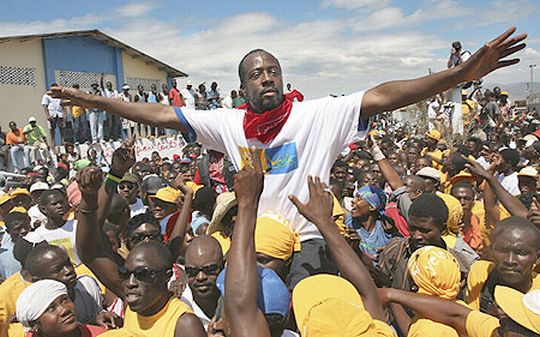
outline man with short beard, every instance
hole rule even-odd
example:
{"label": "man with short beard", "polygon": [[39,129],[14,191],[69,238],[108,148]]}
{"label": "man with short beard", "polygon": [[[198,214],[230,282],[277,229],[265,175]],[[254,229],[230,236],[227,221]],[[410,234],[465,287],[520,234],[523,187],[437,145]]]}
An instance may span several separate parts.
{"label": "man with short beard", "polygon": [[305,182],[310,174],[319,176],[327,182],[332,164],[345,147],[363,137],[368,131],[370,118],[385,111],[391,111],[427,98],[464,82],[480,78],[499,68],[517,63],[518,59],[502,60],[524,48],[525,33],[511,38],[516,28],[511,28],[497,38],[486,44],[467,61],[450,69],[414,80],[388,82],[363,92],[337,98],[329,97],[318,100],[295,102],[295,95],[284,94],[282,68],[277,58],[265,50],[257,49],[250,51],[239,63],[238,71],[241,83],[246,92],[247,102],[246,111],[237,109],[202,111],[151,104],[134,104],[90,96],[71,88],[52,88],[52,94],[56,97],[69,99],[76,104],[100,107],[129,119],[158,126],[179,129],[190,143],[196,140],[211,149],[227,154],[238,170],[252,162],[247,152],[254,148],[258,150],[266,172],[265,187],[261,200],[261,210],[271,209],[286,218],[300,234],[303,249],[293,256],[289,280],[291,288],[314,271],[337,273],[336,268],[327,258],[325,243],[316,227],[300,215],[296,209],[292,208],[287,198],[292,192],[302,199],[307,198],[308,190]]}

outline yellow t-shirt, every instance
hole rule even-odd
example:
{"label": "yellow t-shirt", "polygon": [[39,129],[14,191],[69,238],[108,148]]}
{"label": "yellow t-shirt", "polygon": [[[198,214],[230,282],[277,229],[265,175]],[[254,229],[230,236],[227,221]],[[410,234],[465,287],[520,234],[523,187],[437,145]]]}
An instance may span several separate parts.
{"label": "yellow t-shirt", "polygon": [[0,336],[19,337],[23,337],[25,334],[22,325],[19,323],[9,324],[9,323],[16,312],[16,302],[19,296],[22,292],[30,283],[23,280],[23,279],[20,273],[15,273],[4,281],[0,286]]}
{"label": "yellow t-shirt", "polygon": [[381,337],[397,337],[397,335],[393,329],[386,323],[385,322],[374,319],[372,323],[374,328],[372,332],[374,332],[376,336]]}
{"label": "yellow t-shirt", "polygon": [[[467,292],[466,296],[465,301],[470,308],[474,310],[480,310],[480,296],[484,285],[487,280],[488,276],[495,266],[493,262],[488,261],[484,260],[480,260],[473,263],[470,268],[467,280]],[[539,274],[533,274],[533,280],[531,290],[536,289],[540,289],[540,278]]]}
{"label": "yellow t-shirt", "polygon": [[472,310],[468,315],[466,321],[466,332],[469,337],[488,337],[499,336],[493,333],[500,327],[499,320],[495,317],[478,311]]}
{"label": "yellow t-shirt", "polygon": [[152,316],[142,316],[130,310],[129,305],[126,309],[124,325],[124,328],[133,333],[143,335],[147,337],[153,337],[174,336],[177,323],[178,320],[183,314],[192,312],[191,308],[186,304],[180,300],[172,296],[171,298],[161,310]]}
{"label": "yellow t-shirt", "polygon": [[[440,337],[459,337],[459,335],[455,329],[450,326],[427,319],[417,316],[415,316],[412,321],[408,332],[407,337],[431,337],[435,336]],[[459,300],[454,301],[461,305],[469,307],[465,303]]]}
{"label": "yellow t-shirt", "polygon": [[225,237],[222,233],[218,231],[211,234],[211,236],[215,238],[219,243],[222,249],[223,256],[224,255],[229,251],[231,243],[231,239],[227,237]]}

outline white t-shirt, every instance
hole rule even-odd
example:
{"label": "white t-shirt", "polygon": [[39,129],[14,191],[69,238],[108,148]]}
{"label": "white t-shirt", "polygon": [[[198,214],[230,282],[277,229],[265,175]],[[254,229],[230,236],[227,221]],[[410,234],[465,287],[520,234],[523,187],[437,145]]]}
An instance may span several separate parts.
{"label": "white t-shirt", "polygon": [[137,198],[135,203],[129,205],[130,209],[130,216],[131,218],[137,215],[145,213],[147,208],[144,204],[140,198]]}
{"label": "white t-shirt", "polygon": [[63,109],[61,105],[61,99],[57,98],[53,98],[46,94],[42,97],[42,105],[47,107],[47,108],[51,117],[56,117],[63,118],[64,114],[63,113]]}
{"label": "white t-shirt", "polygon": [[29,208],[28,212],[28,216],[30,217],[31,222],[31,227],[34,228],[36,227],[36,223],[39,222],[38,228],[40,224],[48,222],[47,221],[47,217],[40,210],[38,205],[34,205]]}
{"label": "white t-shirt", "polygon": [[186,108],[191,109],[195,109],[195,99],[191,92],[186,88],[185,88],[180,91],[186,105]]}
{"label": "white t-shirt", "polygon": [[77,221],[73,219],[71,220],[67,220],[63,227],[52,230],[47,229],[44,224],[34,231],[29,233],[25,237],[26,241],[37,243],[37,242],[46,241],[50,244],[64,247],[69,255],[71,261],[76,265],[82,264],[78,256],[76,249],[76,235]]}
{"label": "white t-shirt", "polygon": [[521,192],[519,188],[519,181],[518,174],[517,172],[513,172],[513,173],[507,176],[501,173],[498,177],[498,180],[501,184],[508,192],[514,196],[521,194]]}
{"label": "white t-shirt", "polygon": [[232,96],[226,96],[222,101],[221,103],[223,108],[227,108],[229,109],[233,108],[233,101],[231,97]]}
{"label": "white t-shirt", "polygon": [[299,214],[296,208],[287,197],[293,193],[303,202],[307,201],[309,195],[307,181],[308,175],[321,177],[322,181],[328,183],[331,167],[342,150],[350,144],[363,138],[367,133],[366,123],[359,124],[363,91],[352,95],[335,98],[330,97],[314,100],[293,103],[293,107],[287,121],[277,136],[265,145],[255,139],[247,140],[243,131],[244,110],[232,109],[219,109],[208,111],[199,111],[187,109],[175,109],[181,123],[188,123],[188,141],[194,141],[194,138],[208,148],[227,154],[238,171],[243,167],[251,147],[263,150],[266,158],[263,165],[265,169],[272,168],[265,177],[264,187],[259,206],[259,214],[269,211],[280,214],[287,219],[295,231],[299,232],[301,241],[322,237],[316,227]]}
{"label": "white t-shirt", "polygon": [[82,323],[93,323],[98,313],[100,313],[103,309],[103,298],[101,294],[99,286],[95,279],[86,275],[82,275],[77,278],[77,282],[74,289],[75,291],[75,298],[74,302],[77,309],[76,312],[77,320]]}

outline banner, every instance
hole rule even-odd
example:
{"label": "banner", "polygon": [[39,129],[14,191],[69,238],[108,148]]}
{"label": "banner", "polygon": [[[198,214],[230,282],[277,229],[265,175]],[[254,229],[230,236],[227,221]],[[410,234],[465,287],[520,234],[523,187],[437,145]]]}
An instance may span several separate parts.
{"label": "banner", "polygon": [[[135,155],[136,161],[140,161],[145,158],[150,159],[153,152],[156,151],[160,154],[161,158],[173,159],[174,154],[182,155],[182,150],[187,144],[181,135],[176,135],[172,136],[165,136],[157,138],[140,138],[135,141]],[[88,150],[95,149],[98,155],[98,162],[108,165],[110,165],[112,156],[114,150],[121,146],[121,142],[107,142],[88,145],[90,144],[81,144],[76,147],[82,159],[83,158],[88,158]]]}

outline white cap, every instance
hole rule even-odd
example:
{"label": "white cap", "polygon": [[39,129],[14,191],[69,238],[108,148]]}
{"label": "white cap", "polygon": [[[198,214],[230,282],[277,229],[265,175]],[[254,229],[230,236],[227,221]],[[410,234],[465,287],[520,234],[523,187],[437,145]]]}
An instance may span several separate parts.
{"label": "white cap", "polygon": [[192,85],[192,81],[188,79],[186,82],[186,85]]}
{"label": "white cap", "polygon": [[124,84],[122,87],[123,90],[129,90],[130,88],[131,87],[127,84]]}
{"label": "white cap", "polygon": [[528,177],[535,178],[538,176],[538,172],[534,167],[528,166],[523,168],[519,171],[518,176],[523,176]]}
{"label": "white cap", "polygon": [[36,122],[37,121],[35,117],[30,117],[28,120],[29,123]]}
{"label": "white cap", "polygon": [[525,147],[529,147],[530,146],[539,139],[534,135],[532,134],[528,134],[519,140],[525,141]]}
{"label": "white cap", "polygon": [[441,175],[440,171],[432,167],[425,167],[421,169],[415,174],[418,176],[426,178],[430,178],[435,180],[440,181]]}
{"label": "white cap", "polygon": [[48,190],[50,189],[48,184],[44,182],[37,182],[33,184],[32,184],[29,191],[31,193],[35,191],[41,191]]}

